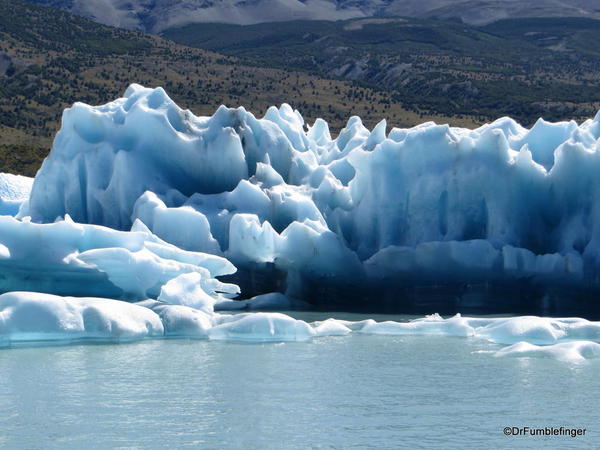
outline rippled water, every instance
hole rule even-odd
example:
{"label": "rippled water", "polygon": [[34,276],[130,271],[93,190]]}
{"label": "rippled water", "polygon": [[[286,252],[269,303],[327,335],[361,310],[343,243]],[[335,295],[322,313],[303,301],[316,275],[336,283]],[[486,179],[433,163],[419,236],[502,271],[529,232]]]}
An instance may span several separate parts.
{"label": "rippled water", "polygon": [[[600,358],[576,363],[537,358],[496,358],[492,352],[500,347],[484,341],[460,338],[417,336],[368,336],[354,334],[342,337],[326,337],[304,343],[248,344],[184,340],[156,340],[120,345],[83,345],[7,349],[0,351],[0,447],[11,448],[217,448],[491,448],[594,448],[600,446],[600,410],[597,399]],[[506,437],[503,433],[504,426],[559,426],[587,428],[585,437]],[[406,320],[406,316],[376,317],[376,319]],[[319,318],[313,314],[297,316],[310,321]],[[344,317],[357,320],[366,316]]]}

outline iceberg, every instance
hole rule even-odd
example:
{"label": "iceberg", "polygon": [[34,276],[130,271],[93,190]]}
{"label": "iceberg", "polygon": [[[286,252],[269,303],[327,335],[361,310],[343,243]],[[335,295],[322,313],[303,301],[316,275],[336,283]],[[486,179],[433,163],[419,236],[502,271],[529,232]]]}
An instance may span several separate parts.
{"label": "iceberg", "polygon": [[482,318],[464,317],[459,314],[444,320],[439,314],[435,314],[407,322],[396,322],[392,321],[380,322],[371,321],[366,323],[356,330],[363,334],[439,336],[472,337],[499,344],[510,345],[520,342],[526,342],[536,345],[551,345],[568,341],[600,341],[600,322],[594,322],[579,318],[555,318],[531,316],[524,316],[500,318]]}
{"label": "iceberg", "polygon": [[0,215],[8,215],[15,216],[18,212],[22,204],[28,200],[33,182],[33,178],[5,173],[0,173]]}
{"label": "iceberg", "polygon": [[540,346],[525,342],[521,342],[502,349],[496,352],[494,356],[501,357],[517,357],[521,358],[528,357],[534,357],[554,359],[567,362],[580,362],[586,360],[600,357],[600,344],[596,342],[586,341],[575,341],[546,346]]}
{"label": "iceberg", "polygon": [[213,318],[211,314],[204,311],[177,304],[173,305],[153,300],[146,300],[135,304],[149,309],[158,315],[163,325],[164,331],[164,336],[170,338],[183,338],[206,339],[208,336],[208,332],[213,325]]}
{"label": "iceberg", "polygon": [[[140,222],[135,223],[131,231],[119,231],[101,226],[74,223],[67,214],[64,219],[49,224],[39,224],[25,220],[21,221],[9,216],[0,216],[0,292],[19,291],[34,291],[52,294],[86,297],[92,296],[123,299],[132,301],[169,296],[169,291],[176,282],[185,283],[184,274],[193,279],[196,284],[194,293],[203,295],[217,301],[237,295],[239,288],[234,284],[219,282],[216,277],[234,273],[236,269],[229,261],[219,256],[182,250],[157,238]],[[181,303],[186,301],[181,294]]]}
{"label": "iceberg", "polygon": [[161,336],[164,332],[163,325],[158,316],[149,309],[122,301],[99,298],[85,298],[63,297],[40,293],[28,292],[13,292],[0,295],[0,343],[16,343],[24,341],[46,341],[109,340],[122,341]]}
{"label": "iceberg", "polygon": [[221,311],[257,310],[262,311],[281,311],[302,310],[311,309],[311,305],[301,300],[290,298],[278,292],[274,292],[255,296],[249,299],[239,300],[226,299],[214,303],[214,311]]}
{"label": "iceberg", "polygon": [[264,342],[307,341],[316,335],[315,331],[309,324],[305,322],[280,313],[266,313],[261,312],[257,313],[240,314],[221,317],[227,319],[209,330],[209,339],[214,340],[240,341],[251,342]]}
{"label": "iceberg", "polygon": [[241,313],[230,315],[150,299],[133,303],[108,298],[66,297],[34,292],[13,292],[0,295],[0,347],[24,345],[66,344],[84,342],[128,342],[144,339],[203,339],[243,343],[306,342],[322,338],[340,339],[363,335],[429,337],[456,337],[479,341],[490,350],[475,351],[499,357],[535,358],[550,358],[569,363],[578,362],[600,357],[600,323],[578,318],[550,318],[531,316],[525,317],[487,318],[464,317],[459,315],[445,319],[436,314],[404,322],[377,322],[371,319],[358,321],[337,320],[332,318],[323,321],[307,322],[282,313],[270,312]]}
{"label": "iceberg", "polygon": [[[229,259],[239,270],[231,279],[249,296],[275,291],[315,304],[406,301],[426,295],[423,286],[447,293],[444,301],[486,305],[495,289],[498,304],[520,295],[535,306],[557,296],[588,296],[600,290],[600,182],[596,174],[600,169],[600,114],[582,123],[538,121],[530,130],[506,117],[472,130],[428,122],[409,129],[388,128],[383,120],[371,132],[354,116],[334,139],[326,122],[320,119],[310,126],[289,104],[270,108],[262,119],[243,109],[219,108],[212,117],[198,117],[176,105],[162,88],[151,89],[133,84],[118,100],[96,107],[78,103],[65,111],[59,133],[33,184],[28,202],[19,209],[18,219],[31,218],[32,223],[51,223],[67,214],[77,223],[100,225],[124,231],[143,226],[156,238],[189,252],[201,252]],[[81,261],[110,272],[109,266],[119,267],[131,254],[98,250]],[[136,265],[152,266],[152,255],[137,252]],[[135,287],[125,286],[114,268],[111,282],[130,293]],[[157,291],[157,286],[144,285],[140,291]]]}
{"label": "iceberg", "polygon": [[[220,107],[212,117],[197,117],[179,108],[161,88],[149,89],[132,84],[121,99],[96,107],[78,103],[64,112],[62,126],[35,180],[0,173],[0,294],[0,346],[32,342],[127,341],[150,338],[180,338],[246,342],[308,342],[318,338],[341,339],[368,335],[461,337],[485,342],[496,356],[539,357],[578,361],[600,356],[600,323],[582,319],[529,316],[485,318],[456,315],[445,319],[436,314],[409,321],[335,320],[309,322],[278,312],[239,312],[305,309],[315,306],[387,303],[404,306],[422,301],[431,310],[431,297],[454,308],[477,305],[493,310],[500,305],[528,309],[531,299],[548,308],[555,293],[568,305],[570,296],[587,295],[586,307],[594,308],[593,295],[600,292],[600,182],[595,174],[600,168],[600,114],[584,123],[539,121],[529,130],[506,117],[473,130],[426,123],[409,129],[391,128],[383,120],[370,131],[354,116],[334,139],[325,121],[318,119],[311,127],[288,105],[270,108],[261,120],[245,109]],[[243,291],[246,300],[232,300]]]}
{"label": "iceberg", "polygon": [[[0,347],[23,343],[37,344],[48,341],[57,342],[114,341],[122,342],[150,338],[183,338],[251,342],[297,342],[308,341],[315,337],[342,335],[348,334],[352,331],[343,324],[333,319],[320,323],[311,324],[281,313],[265,312],[224,315],[216,313],[211,309],[202,310],[179,304],[170,304],[163,301],[150,299],[134,303],[109,298],[67,297],[34,292],[20,292],[16,291],[0,295]],[[175,283],[185,293],[182,283]]]}

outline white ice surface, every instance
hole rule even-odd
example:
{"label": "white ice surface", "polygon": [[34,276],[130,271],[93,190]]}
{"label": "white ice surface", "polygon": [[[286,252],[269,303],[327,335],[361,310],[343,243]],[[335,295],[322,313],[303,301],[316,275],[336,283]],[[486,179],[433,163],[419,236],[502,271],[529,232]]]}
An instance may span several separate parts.
{"label": "white ice surface", "polygon": [[366,320],[356,322],[332,319],[309,323],[281,313],[243,313],[227,315],[204,311],[181,305],[167,304],[154,300],[131,303],[103,298],[75,298],[28,292],[14,292],[0,295],[0,345],[7,346],[23,342],[36,343],[47,341],[59,341],[64,342],[94,340],[124,341],[147,338],[185,338],[248,342],[303,342],[328,336],[337,337],[352,335],[381,335],[428,336],[460,337],[491,343],[495,356],[530,357],[541,357],[573,362],[600,357],[600,323],[577,318],[514,317],[498,318],[475,318],[456,316],[447,319],[434,315],[406,322],[378,322]]}
{"label": "white ice surface", "polygon": [[221,323],[209,330],[209,339],[214,340],[241,341],[258,341],[263,342],[274,341],[278,342],[287,341],[307,341],[317,334],[312,327],[307,323],[293,318],[281,313],[267,313],[261,312],[259,313],[242,314],[230,316],[221,316]]}
{"label": "white ice surface", "polygon": [[23,341],[65,341],[86,339],[99,340],[129,340],[161,336],[164,332],[163,325],[158,316],[149,309],[126,302],[99,298],[85,298],[61,297],[47,294],[28,292],[11,292],[0,296],[0,343],[11,343]]}
{"label": "white ice surface", "polygon": [[574,341],[545,346],[541,346],[525,342],[520,342],[504,348],[496,352],[495,356],[502,357],[534,357],[554,359],[567,362],[579,362],[587,359],[591,359],[600,357],[600,344],[596,342],[586,341]]}
{"label": "white ice surface", "polygon": [[167,304],[152,300],[145,300],[136,304],[148,308],[157,314],[162,322],[164,327],[164,336],[169,337],[207,338],[208,332],[213,325],[213,315],[204,311],[181,305],[175,305]]}
{"label": "white ice surface", "polygon": [[0,215],[11,215],[13,216],[17,214],[22,203],[26,201],[29,197],[33,182],[33,178],[5,173],[0,173]]}
{"label": "white ice surface", "polygon": [[[237,270],[229,261],[219,256],[182,250],[157,238],[138,222],[134,226],[134,231],[125,232],[99,226],[74,223],[68,216],[63,220],[47,224],[38,224],[25,220],[21,221],[9,216],[0,216],[0,292],[29,290],[83,296],[117,297],[133,300],[142,300],[150,297],[157,298],[165,285],[164,297],[175,289],[174,282],[167,286],[168,282],[182,275],[189,274],[200,285],[194,289],[216,300],[226,298],[220,294],[233,295],[240,291],[237,286],[220,282],[215,277],[233,273]],[[176,303],[194,302],[184,298],[183,291]]]}

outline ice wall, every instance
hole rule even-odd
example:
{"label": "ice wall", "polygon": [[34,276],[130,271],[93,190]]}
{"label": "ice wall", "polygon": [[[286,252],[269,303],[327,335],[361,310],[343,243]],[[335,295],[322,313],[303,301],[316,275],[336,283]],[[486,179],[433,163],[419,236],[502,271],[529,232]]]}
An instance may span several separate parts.
{"label": "ice wall", "polygon": [[197,117],[175,105],[162,88],[149,89],[132,84],[123,97],[98,108],[78,103],[64,112],[62,127],[33,185],[29,205],[23,207],[19,217],[31,216],[34,222],[51,222],[67,213],[76,221],[127,230],[137,218],[160,238],[188,250],[225,256],[243,270],[283,277],[288,293],[307,298],[307,286],[376,290],[389,286],[494,284],[596,290],[599,286],[600,206],[600,115],[579,125],[574,122],[550,123],[540,120],[529,130],[507,117],[473,130],[426,123],[409,129],[387,129],[385,120],[369,132],[358,117],[352,117],[336,139],[332,139],[326,122],[319,119],[310,127],[290,106],[271,107],[261,120],[245,110],[220,107],[212,117]]}

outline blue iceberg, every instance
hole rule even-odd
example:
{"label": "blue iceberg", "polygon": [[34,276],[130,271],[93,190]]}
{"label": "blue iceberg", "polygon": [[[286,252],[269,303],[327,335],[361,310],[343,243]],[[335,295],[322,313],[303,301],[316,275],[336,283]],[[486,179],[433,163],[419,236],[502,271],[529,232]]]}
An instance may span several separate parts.
{"label": "blue iceberg", "polygon": [[190,252],[200,252],[226,258],[239,269],[231,279],[247,296],[277,291],[318,304],[334,299],[338,303],[377,301],[395,302],[429,295],[427,289],[435,286],[455,298],[483,303],[498,289],[498,301],[524,293],[539,299],[552,295],[587,295],[600,289],[600,182],[596,174],[600,169],[600,115],[579,125],[573,122],[548,123],[541,119],[529,130],[507,117],[473,130],[427,123],[408,129],[388,128],[383,120],[371,132],[354,116],[334,140],[325,121],[318,119],[311,127],[291,106],[271,107],[261,120],[245,109],[220,107],[212,117],[198,117],[178,107],[161,88],[151,89],[132,84],[122,98],[98,107],[78,103],[64,112],[62,126],[51,151],[35,179],[29,200],[22,205],[17,218],[45,224],[69,216],[77,223],[100,225],[124,231],[140,226],[157,239]]}

